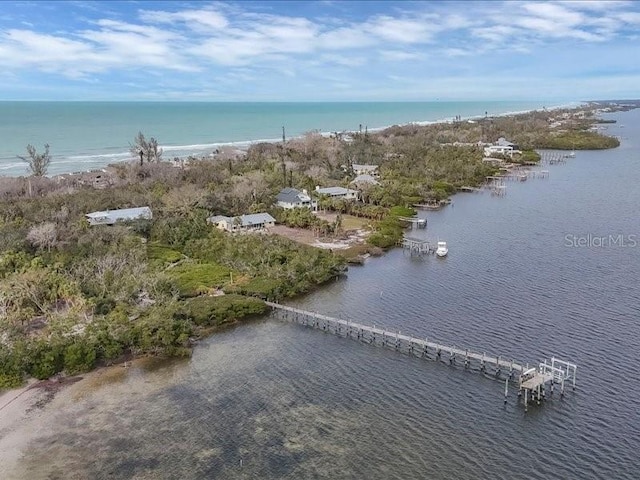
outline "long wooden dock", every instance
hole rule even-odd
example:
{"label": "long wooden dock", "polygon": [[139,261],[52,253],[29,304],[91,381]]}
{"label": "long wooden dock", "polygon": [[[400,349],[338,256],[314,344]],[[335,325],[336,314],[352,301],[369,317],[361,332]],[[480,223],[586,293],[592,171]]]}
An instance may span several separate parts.
{"label": "long wooden dock", "polygon": [[552,394],[554,383],[561,384],[561,394],[564,395],[564,382],[571,379],[575,390],[576,365],[553,358],[550,364],[546,361],[530,369],[528,364],[524,365],[511,358],[472,351],[408,335],[358,323],[271,302],[264,302],[281,318],[314,328],[367,343],[390,348],[406,354],[462,366],[466,369],[479,371],[486,374],[491,374],[498,379],[505,378],[505,404],[508,396],[508,386],[510,382],[518,383],[518,398],[524,393],[524,403],[526,412],[529,396],[539,404],[546,396],[546,387],[548,383]]}
{"label": "long wooden dock", "polygon": [[516,373],[521,373],[528,369],[528,366],[524,366],[512,359],[500,356],[493,356],[435,342],[420,338],[386,330],[375,326],[369,326],[291,307],[271,302],[265,302],[268,306],[281,313],[284,319],[329,332],[371,343],[392,347],[397,350],[422,356],[432,355],[436,358],[445,359],[452,364],[459,362],[470,368],[475,361],[481,370],[493,369],[495,373],[504,372],[511,376]]}

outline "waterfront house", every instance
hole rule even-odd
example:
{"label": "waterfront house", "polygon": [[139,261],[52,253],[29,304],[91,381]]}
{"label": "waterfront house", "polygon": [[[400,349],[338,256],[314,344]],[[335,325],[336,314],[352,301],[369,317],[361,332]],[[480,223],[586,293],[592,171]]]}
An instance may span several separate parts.
{"label": "waterfront house", "polygon": [[519,151],[520,149],[518,145],[505,139],[504,137],[500,137],[496,143],[494,145],[498,146],[511,147],[513,151]]}
{"label": "waterfront house", "polygon": [[294,188],[287,187],[281,190],[276,199],[276,205],[282,208],[288,209],[299,208],[312,208],[316,205],[308,194],[307,190],[300,191]]}
{"label": "waterfront house", "polygon": [[132,221],[144,219],[149,220],[153,218],[151,209],[147,206],[143,207],[103,211],[92,212],[85,215],[88,221],[91,226],[102,225],[113,225],[119,222]]}
{"label": "waterfront house", "polygon": [[484,147],[484,157],[490,157],[494,154],[499,154],[506,155],[512,157],[514,152],[519,152],[519,146],[507,140],[503,137],[501,137],[492,145]]}
{"label": "waterfront house", "polygon": [[258,213],[254,214],[248,214],[235,217],[231,217],[219,215],[210,217],[207,219],[208,223],[215,225],[219,229],[231,232],[253,230],[261,230],[275,225],[275,220],[269,213]]}
{"label": "waterfront house", "polygon": [[316,186],[315,194],[320,195],[325,195],[333,199],[340,199],[355,200],[358,196],[358,191],[342,187],[327,187],[323,188]]}

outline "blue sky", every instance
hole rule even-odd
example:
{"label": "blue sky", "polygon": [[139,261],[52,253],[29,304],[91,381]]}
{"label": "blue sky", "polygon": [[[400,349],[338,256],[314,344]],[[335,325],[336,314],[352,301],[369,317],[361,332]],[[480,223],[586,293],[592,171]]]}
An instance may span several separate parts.
{"label": "blue sky", "polygon": [[332,1],[304,2],[111,2],[0,2],[0,100],[174,100],[205,101],[530,100],[577,100],[640,97],[640,2],[590,0],[543,2],[350,2]]}

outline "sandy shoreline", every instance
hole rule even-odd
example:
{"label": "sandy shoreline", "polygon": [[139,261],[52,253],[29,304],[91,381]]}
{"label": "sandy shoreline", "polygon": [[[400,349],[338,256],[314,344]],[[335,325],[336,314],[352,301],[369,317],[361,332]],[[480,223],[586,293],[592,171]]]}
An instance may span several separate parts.
{"label": "sandy shoreline", "polygon": [[22,456],[30,441],[40,429],[38,420],[39,414],[36,410],[39,404],[46,401],[47,394],[44,390],[31,387],[37,382],[33,382],[28,385],[19,389],[7,391],[0,395],[0,458],[2,459],[3,477],[16,469]]}
{"label": "sandy shoreline", "polygon": [[133,368],[125,368],[121,365],[102,367],[78,377],[60,377],[59,379],[43,381],[31,380],[23,387],[0,393],[0,458],[2,462],[2,471],[0,475],[1,480],[19,480],[37,478],[51,478],[34,476],[24,468],[23,461],[25,455],[31,453],[33,443],[46,436],[55,436],[56,430],[55,426],[58,415],[70,407],[76,405],[84,399],[97,392],[104,386],[123,381],[131,375],[136,375],[139,367],[143,367],[151,359],[141,358],[129,363]]}
{"label": "sandy shoreline", "polygon": [[65,431],[74,433],[73,426],[69,424],[79,418],[87,409],[103,406],[106,410],[122,401],[122,388],[130,398],[138,398],[166,387],[168,378],[174,378],[174,366],[180,366],[189,359],[179,359],[156,357],[140,357],[122,364],[101,367],[76,377],[59,376],[43,381],[32,379],[21,388],[0,392],[0,480],[17,480],[89,478],[76,473],[69,473],[65,468],[72,459],[53,454],[53,458],[41,458],[43,444],[48,450],[57,451],[57,438]]}

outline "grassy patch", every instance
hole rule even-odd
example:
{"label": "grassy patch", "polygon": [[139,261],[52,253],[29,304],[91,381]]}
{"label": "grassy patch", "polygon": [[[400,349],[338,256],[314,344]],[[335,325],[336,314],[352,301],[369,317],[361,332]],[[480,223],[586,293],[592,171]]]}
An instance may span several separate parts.
{"label": "grassy patch", "polygon": [[147,249],[147,258],[151,261],[166,264],[174,263],[178,261],[183,258],[182,253],[176,250],[164,245],[158,244],[148,244]]}
{"label": "grassy patch", "polygon": [[401,206],[395,206],[390,209],[389,214],[390,216],[397,217],[399,216],[404,217],[413,217],[417,212],[415,209],[407,207]]}
{"label": "grassy patch", "polygon": [[263,277],[257,277],[253,278],[246,278],[241,280],[236,283],[225,288],[225,291],[231,293],[235,293],[268,299],[273,299],[278,298],[282,295],[285,286],[282,281],[276,279]]}
{"label": "grassy patch", "polygon": [[362,229],[366,227],[371,221],[367,219],[345,214],[342,217],[342,228],[346,230],[351,230]]}
{"label": "grassy patch", "polygon": [[516,158],[513,159],[514,162],[525,163],[537,163],[541,160],[540,154],[533,150],[525,150]]}
{"label": "grassy patch", "polygon": [[201,264],[187,263],[183,263],[167,271],[168,276],[175,282],[181,296],[186,297],[194,297],[211,289],[225,286],[230,280],[231,270],[226,267],[220,265],[208,263]]}

